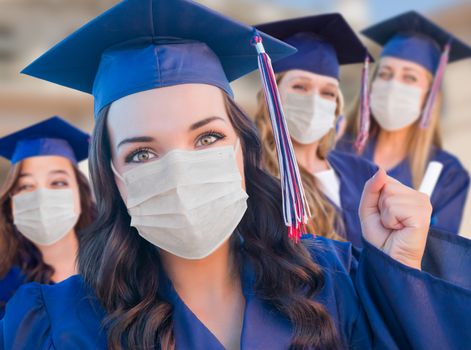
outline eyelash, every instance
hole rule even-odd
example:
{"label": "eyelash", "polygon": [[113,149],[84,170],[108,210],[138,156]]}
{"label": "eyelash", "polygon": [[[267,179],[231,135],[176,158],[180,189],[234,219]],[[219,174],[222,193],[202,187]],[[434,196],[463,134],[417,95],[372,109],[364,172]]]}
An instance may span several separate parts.
{"label": "eyelash", "polygon": [[217,140],[210,144],[211,145],[215,143],[220,140],[224,139],[227,136],[219,132],[213,130],[209,130],[211,131],[206,132],[198,137],[196,143],[202,139],[206,137],[215,137],[216,139]]}
{"label": "eyelash", "polygon": [[296,84],[291,87],[295,90],[309,91],[307,90],[309,89],[305,86],[300,84]]}
{"label": "eyelash", "polygon": [[337,97],[335,93],[331,92],[323,92],[322,94],[332,98],[336,98]]}
{"label": "eyelash", "polygon": [[151,153],[155,153],[149,148],[145,147],[141,147],[133,151],[127,156],[126,155],[125,161],[126,163],[130,163],[134,162],[133,160],[134,156],[135,156],[140,153],[145,151]]}
{"label": "eyelash", "polygon": [[33,185],[26,184],[24,185],[18,186],[17,190],[15,191],[20,192],[27,189],[27,188],[31,188],[32,186]]}
{"label": "eyelash", "polygon": [[63,180],[57,180],[59,181],[55,181],[51,184],[54,186],[59,186],[66,187],[68,186],[68,182]]}
{"label": "eyelash", "polygon": [[406,75],[404,78],[405,80],[411,82],[415,82],[413,83],[417,82],[417,78],[414,76],[410,75]]}
{"label": "eyelash", "polygon": [[[196,142],[197,143],[202,139],[206,137],[215,137],[217,140],[210,144],[211,145],[220,140],[224,139],[227,136],[219,132],[211,130],[199,136]],[[132,152],[127,156],[126,157],[124,162],[129,163],[136,162],[132,160],[135,156],[142,152],[146,152],[153,153],[155,156],[155,152],[150,148],[146,147],[142,147],[137,149]]]}

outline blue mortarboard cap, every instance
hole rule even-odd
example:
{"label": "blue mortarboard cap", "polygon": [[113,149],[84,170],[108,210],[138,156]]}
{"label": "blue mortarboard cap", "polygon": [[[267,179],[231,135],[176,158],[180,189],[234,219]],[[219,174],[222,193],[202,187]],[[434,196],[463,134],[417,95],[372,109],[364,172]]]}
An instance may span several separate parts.
{"label": "blue mortarboard cap", "polygon": [[381,57],[390,56],[414,62],[422,66],[434,74],[437,70],[442,52],[447,43],[451,41],[451,47],[449,55],[448,62],[452,62],[471,57],[471,47],[458,39],[454,36],[415,11],[410,11],[389,19],[372,26],[362,31],[363,34],[384,47]]}
{"label": "blue mortarboard cap", "polygon": [[89,135],[59,117],[53,117],[4,137],[0,139],[0,156],[10,160],[13,165],[27,158],[39,156],[61,156],[70,159],[74,164],[88,157]]}
{"label": "blue mortarboard cap", "polygon": [[277,73],[293,69],[300,69],[339,79],[340,65],[363,62],[369,53],[342,15],[335,13],[292,19],[262,24],[255,27],[260,30],[279,39],[284,41],[298,49],[297,53],[273,64],[273,68]]}
{"label": "blue mortarboard cap", "polygon": [[[231,19],[194,2],[185,0],[128,0],[120,3],[93,20],[59,43],[23,70],[23,73],[91,94],[95,96],[95,117],[101,109],[114,101],[131,94],[155,88],[188,83],[200,83],[214,85],[231,95],[230,82],[256,69],[258,64],[256,52],[250,43],[253,36],[253,28]],[[295,48],[261,33],[265,47],[274,61],[295,52]]]}

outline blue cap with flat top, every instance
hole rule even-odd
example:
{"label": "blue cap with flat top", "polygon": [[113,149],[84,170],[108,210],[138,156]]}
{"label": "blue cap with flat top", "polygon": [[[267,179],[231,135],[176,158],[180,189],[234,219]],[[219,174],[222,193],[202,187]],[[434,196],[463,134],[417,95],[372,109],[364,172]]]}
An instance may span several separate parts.
{"label": "blue cap with flat top", "polygon": [[41,156],[59,156],[64,157],[70,160],[74,163],[84,160],[88,157],[89,141],[90,136],[59,117],[56,116],[33,125],[6,136],[0,139],[0,155],[15,164],[27,158]]}
{"label": "blue cap with flat top", "polygon": [[358,63],[363,63],[368,55],[373,60],[353,30],[340,13],[333,13],[307,17],[290,19],[257,25],[257,29],[286,42],[298,49],[297,53],[274,63],[272,68],[278,73],[294,69],[300,69],[318,74],[332,77],[339,80],[340,65]]}
{"label": "blue cap with flat top", "polygon": [[[128,0],[120,3],[82,27],[55,46],[23,70],[23,73],[91,94],[95,97],[95,118],[104,107],[121,98],[131,94],[155,88],[191,83],[201,83],[217,86],[232,96],[230,82],[256,69],[258,65],[257,53],[250,43],[253,36],[253,28],[222,15],[195,2],[184,0]],[[274,61],[297,51],[285,43],[261,33],[265,48]]]}
{"label": "blue cap with flat top", "polygon": [[384,47],[381,56],[383,57],[387,56],[394,57],[414,62],[424,67],[434,75],[440,63],[440,58],[447,43],[451,43],[448,61],[450,63],[471,57],[471,47],[450,33],[417,12],[410,11],[386,20],[363,30],[362,34]]}

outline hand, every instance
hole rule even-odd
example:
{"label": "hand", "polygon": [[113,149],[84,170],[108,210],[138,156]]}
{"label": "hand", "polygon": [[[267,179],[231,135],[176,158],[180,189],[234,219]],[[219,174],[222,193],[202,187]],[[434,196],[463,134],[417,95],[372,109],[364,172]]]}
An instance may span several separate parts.
{"label": "hand", "polygon": [[420,269],[425,248],[432,210],[431,204],[428,196],[412,189],[402,184],[398,181],[386,175],[385,171],[381,169],[365,184],[360,205],[359,212],[363,235],[367,241],[396,260],[410,267]]}

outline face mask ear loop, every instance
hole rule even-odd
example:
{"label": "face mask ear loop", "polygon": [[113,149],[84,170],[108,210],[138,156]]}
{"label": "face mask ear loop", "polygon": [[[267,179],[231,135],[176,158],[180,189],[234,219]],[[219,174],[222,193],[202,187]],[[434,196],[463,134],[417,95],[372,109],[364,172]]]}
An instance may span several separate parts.
{"label": "face mask ear loop", "polygon": [[125,181],[123,177],[118,173],[114,166],[113,161],[110,161],[110,165],[113,172],[115,176],[119,179],[124,183],[125,183]]}

